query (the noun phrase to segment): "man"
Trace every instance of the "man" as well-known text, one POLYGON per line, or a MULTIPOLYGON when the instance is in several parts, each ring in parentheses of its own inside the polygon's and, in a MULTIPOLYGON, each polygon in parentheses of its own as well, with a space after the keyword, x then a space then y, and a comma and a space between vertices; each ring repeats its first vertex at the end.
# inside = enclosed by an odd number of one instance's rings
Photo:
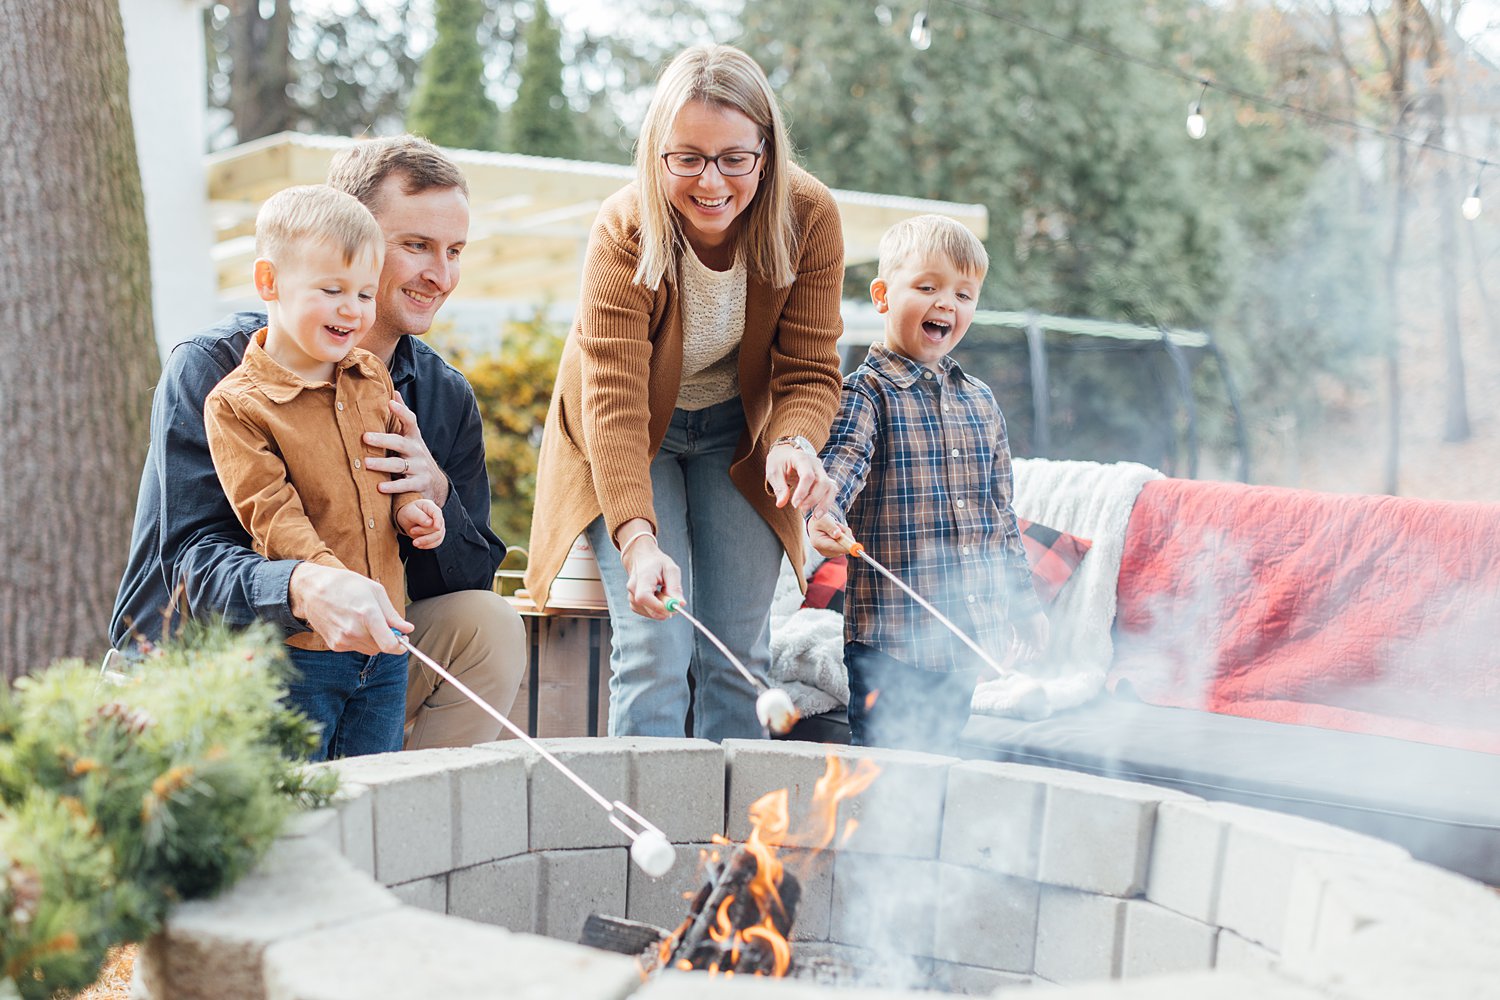
MULTIPOLYGON (((270 561, 254 552, 215 476, 204 429, 203 402, 210 390, 239 363, 249 337, 267 322, 259 312, 240 312, 172 349, 153 402, 151 441, 140 487, 130 555, 111 619, 111 639, 116 648, 160 639, 170 615, 183 613, 242 626, 262 619, 288 634, 312 628, 336 651, 399 652, 391 627, 411 624, 410 640, 503 713, 510 711, 525 664, 524 626, 511 606, 488 589, 506 547, 489 527, 489 496, 480 419, 471 386, 420 340, 456 283, 469 223, 467 184, 455 164, 426 140, 405 136, 360 143, 335 157, 327 182, 359 199, 372 211, 387 241, 374 326, 361 346, 385 362, 400 397, 390 402, 400 433, 364 435, 366 444, 389 453, 363 463, 385 493, 417 491, 441 507, 448 530, 442 545, 424 552, 402 539, 409 603, 403 619, 380 584, 351 571, 290 560, 270 561)), ((469 745, 498 738, 499 724, 412 658, 407 691, 407 749, 469 745)))

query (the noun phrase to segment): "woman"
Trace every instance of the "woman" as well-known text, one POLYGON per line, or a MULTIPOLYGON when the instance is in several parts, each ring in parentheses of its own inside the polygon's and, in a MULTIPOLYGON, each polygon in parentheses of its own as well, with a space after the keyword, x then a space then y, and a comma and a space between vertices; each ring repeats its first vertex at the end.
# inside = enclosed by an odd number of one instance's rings
POLYGON ((822 510, 833 490, 816 456, 836 409, 840 384, 837 350, 844 247, 836 207, 826 188, 791 162, 786 131, 771 87, 755 61, 731 46, 698 46, 679 54, 661 76, 637 144, 636 181, 604 203, 591 235, 577 318, 563 354, 541 448, 528 587, 540 607, 578 533, 585 532, 599 562, 613 630, 609 734, 682 737, 690 708, 694 735, 717 740, 761 735, 752 687, 687 621, 666 611, 665 598, 675 595, 760 678, 767 671, 769 608, 783 553, 802 566, 802 511, 822 510))

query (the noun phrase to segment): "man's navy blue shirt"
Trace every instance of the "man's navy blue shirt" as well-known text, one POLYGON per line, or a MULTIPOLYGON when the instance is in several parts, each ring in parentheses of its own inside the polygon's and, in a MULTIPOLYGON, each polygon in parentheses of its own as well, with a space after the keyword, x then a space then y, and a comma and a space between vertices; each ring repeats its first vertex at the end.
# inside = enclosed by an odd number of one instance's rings
MULTIPOLYGON (((203 403, 210 390, 239 363, 250 336, 267 323, 263 312, 240 312, 172 349, 153 399, 150 444, 140 486, 129 557, 112 616, 109 637, 116 648, 125 648, 136 635, 159 642, 168 608, 239 627, 260 620, 275 624, 287 635, 308 629, 290 610, 288 585, 296 560, 270 561, 255 553, 216 477, 204 430, 203 403)), ((416 600, 467 589, 488 589, 506 548, 489 526, 490 494, 484 459, 482 425, 473 391, 465 378, 414 336, 401 337, 389 367, 395 387, 416 415, 425 444, 449 481, 449 496, 443 508, 447 537, 436 550, 418 550, 403 536, 401 542, 409 599, 416 600)))

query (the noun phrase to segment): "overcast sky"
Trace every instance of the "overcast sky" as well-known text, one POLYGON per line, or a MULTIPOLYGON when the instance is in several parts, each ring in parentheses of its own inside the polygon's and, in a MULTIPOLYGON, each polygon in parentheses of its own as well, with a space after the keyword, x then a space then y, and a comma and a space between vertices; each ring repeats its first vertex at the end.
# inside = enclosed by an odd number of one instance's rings
MULTIPOLYGON (((634 5, 627 0, 549 0, 549 9, 562 24, 566 34, 580 35, 587 31, 630 30, 634 5)), ((1500 59, 1500 0, 1465 0, 1458 25, 1460 34, 1469 39, 1493 58, 1500 59)), ((293 0, 303 10, 347 12, 359 5, 368 9, 389 8, 392 0, 293 0)), ((1367 0, 1327 0, 1360 11, 1365 9, 1367 0)), ((899 11, 906 6, 916 8, 915 0, 884 0, 889 6, 899 11)), ((851 0, 851 8, 867 5, 872 12, 878 0, 851 0)), ((715 6, 729 7, 735 0, 723 0, 715 6)), ((939 12, 942 5, 940 1, 935 6, 939 12)))

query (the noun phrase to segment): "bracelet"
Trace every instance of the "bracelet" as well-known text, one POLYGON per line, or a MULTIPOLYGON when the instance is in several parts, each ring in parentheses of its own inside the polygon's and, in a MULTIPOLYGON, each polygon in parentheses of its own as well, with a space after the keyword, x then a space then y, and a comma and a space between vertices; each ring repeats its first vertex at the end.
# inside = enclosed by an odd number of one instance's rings
POLYGON ((622 559, 629 546, 641 538, 649 536, 655 539, 655 534, 653 530, 648 528, 644 528, 629 536, 619 547, 619 552, 622 559))

